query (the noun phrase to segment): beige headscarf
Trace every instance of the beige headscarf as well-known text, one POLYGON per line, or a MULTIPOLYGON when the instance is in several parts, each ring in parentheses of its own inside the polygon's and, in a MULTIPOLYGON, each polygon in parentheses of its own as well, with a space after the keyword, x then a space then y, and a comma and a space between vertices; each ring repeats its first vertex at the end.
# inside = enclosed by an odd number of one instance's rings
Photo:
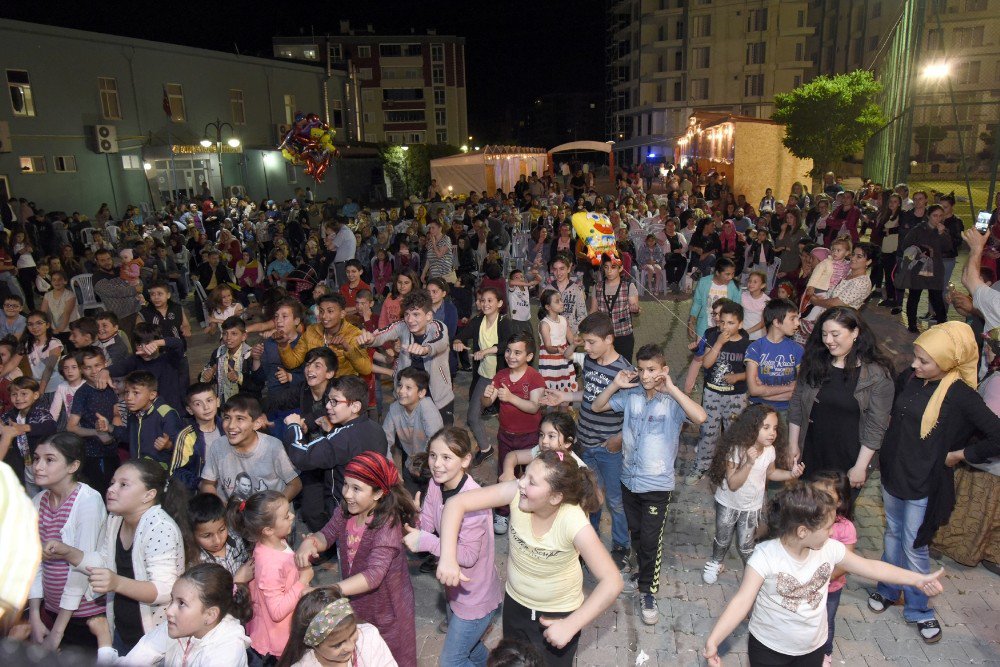
POLYGON ((922 438, 926 438, 937 424, 942 404, 950 386, 957 380, 963 381, 972 388, 976 388, 978 380, 977 376, 979 355, 974 333, 970 326, 962 322, 950 321, 929 328, 914 341, 914 345, 919 345, 935 362, 945 374, 929 400, 922 417, 920 434, 922 438))

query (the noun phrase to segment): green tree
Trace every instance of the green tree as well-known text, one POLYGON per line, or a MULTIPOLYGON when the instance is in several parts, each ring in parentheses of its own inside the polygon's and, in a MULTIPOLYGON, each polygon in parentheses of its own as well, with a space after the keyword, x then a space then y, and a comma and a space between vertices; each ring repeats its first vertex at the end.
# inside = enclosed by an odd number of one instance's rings
POLYGON ((460 148, 444 144, 437 145, 417 144, 407 145, 405 151, 403 146, 390 144, 379 144, 379 152, 385 172, 393 186, 394 194, 401 198, 405 196, 416 195, 424 196, 430 183, 430 160, 440 157, 459 154, 460 148))
POLYGON ((832 164, 846 156, 862 151, 868 138, 884 124, 884 116, 875 99, 882 87, 868 71, 857 71, 832 77, 820 76, 788 93, 776 95, 772 119, 787 126, 783 144, 797 157, 814 159, 814 167, 811 173, 815 178, 827 171, 832 164))
POLYGON ((915 159, 920 160, 929 161, 937 144, 948 136, 948 130, 940 125, 936 124, 928 124, 913 127, 913 138, 918 147, 918 153, 915 159))

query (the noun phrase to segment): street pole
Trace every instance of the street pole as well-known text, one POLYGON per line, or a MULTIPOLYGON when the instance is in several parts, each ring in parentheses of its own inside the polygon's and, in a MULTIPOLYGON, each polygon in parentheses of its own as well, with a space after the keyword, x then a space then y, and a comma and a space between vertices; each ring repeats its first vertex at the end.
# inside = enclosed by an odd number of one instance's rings
POLYGON ((263 150, 261 153, 262 163, 262 169, 265 185, 267 199, 270 200, 270 196, 268 180, 267 175, 267 167, 266 154, 263 150))

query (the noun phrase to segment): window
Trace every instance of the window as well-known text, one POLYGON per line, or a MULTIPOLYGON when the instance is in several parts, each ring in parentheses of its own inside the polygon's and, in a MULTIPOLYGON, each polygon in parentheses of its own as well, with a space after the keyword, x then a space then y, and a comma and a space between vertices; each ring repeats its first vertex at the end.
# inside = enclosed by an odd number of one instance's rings
POLYGON ((691 100, 703 100, 708 99, 708 86, 709 80, 705 77, 700 79, 693 79, 691 82, 691 100))
POLYGON ((678 71, 682 69, 683 55, 682 50, 678 50, 674 52, 674 63, 673 70, 678 71))
POLYGON ((805 11, 800 10, 797 12, 797 16, 796 23, 799 28, 805 27, 805 11))
POLYGON ((749 97, 761 97, 764 93, 764 74, 754 74, 745 77, 745 87, 744 96, 749 97))
POLYGON ((26 174, 31 173, 46 173, 46 164, 44 156, 22 156, 20 159, 20 164, 21 172, 26 174))
POLYGON ((409 143, 418 144, 424 143, 424 132, 413 132, 407 135, 409 143))
POLYGON ((128 170, 138 170, 143 168, 142 161, 138 155, 121 155, 122 161, 123 169, 128 170))
POLYGON ((673 87, 673 101, 683 101, 683 89, 682 84, 680 80, 674 82, 673 87))
POLYGON ((332 100, 331 118, 333 127, 340 128, 344 127, 344 120, 343 101, 339 99, 332 100))
POLYGON ((683 39, 685 36, 685 25, 683 20, 678 20, 675 25, 675 39, 683 39))
POLYGON ((665 86, 662 84, 657 84, 656 89, 656 103, 662 103, 666 101, 665 96, 665 86))
POLYGON ((440 62, 444 62, 444 44, 431 44, 431 58, 432 62, 436 63, 440 62))
POLYGON ((876 35, 869 38, 869 42, 868 51, 875 51, 878 49, 879 41, 879 37, 880 36, 876 35))
POLYGON ((364 137, 364 141, 367 143, 376 143, 377 141, 376 135, 372 133, 365 133, 364 137))
MULTIPOLYGON (((693 63, 694 68, 710 68, 710 47, 706 46, 704 47, 696 47, 692 49, 693 63)), ((676 69, 680 69, 679 65, 676 69)))
POLYGON ((433 96, 435 106, 444 106, 446 103, 446 91, 438 89, 433 91, 433 96))
POLYGON ((438 144, 448 144, 448 133, 446 129, 444 130, 437 130, 436 135, 436 140, 438 144))
POLYGON ((295 96, 290 94, 284 94, 284 102, 285 120, 286 124, 291 125, 295 122, 296 104, 295 96))
POLYGON ((768 17, 767 12, 767 8, 761 8, 759 9, 752 9, 748 12, 747 25, 747 32, 757 32, 767 30, 768 17))
MULTIPOLYGON (((381 77, 383 80, 400 79, 423 79, 423 69, 419 67, 381 67, 381 77)), ((371 68, 363 68, 369 71, 371 68)))
POLYGON ((943 29, 931 29, 928 33, 927 48, 933 51, 943 49, 943 29))
POLYGON ((311 60, 317 60, 317 50, 314 48, 307 48, 303 50, 303 58, 311 60))
POLYGON ((28 72, 24 70, 6 70, 6 74, 11 102, 14 116, 21 117, 31 117, 35 116, 35 107, 28 72))
POLYGON ((54 171, 58 173, 71 173, 77 171, 77 166, 75 156, 54 156, 54 171))
POLYGON ((980 79, 981 61, 972 61, 960 64, 956 69, 956 83, 961 84, 971 84, 978 83, 980 79))
POLYGON ((410 111, 384 111, 385 123, 405 123, 424 122, 426 117, 423 110, 412 110, 410 111))
POLYGON ((693 17, 692 24, 692 37, 707 37, 711 36, 711 15, 707 14, 693 17))
POLYGON ((432 64, 432 85, 445 85, 445 69, 443 64, 432 64))
POLYGON ((435 124, 438 126, 446 126, 447 124, 446 120, 447 118, 445 110, 435 110, 435 124))
POLYGON ((984 26, 980 25, 975 27, 957 28, 954 31, 954 42, 956 45, 969 46, 983 46, 984 26))
POLYGON ((368 45, 359 45, 357 48, 357 58, 371 58, 371 47, 368 45))
POLYGON ((987 0, 966 0, 965 7, 967 11, 982 11, 986 10, 988 4, 987 0))
POLYGON ((795 43, 795 54, 794 61, 801 61, 803 58, 803 43, 795 43))
POLYGON ((297 183, 297 175, 295 167, 296 166, 286 161, 285 162, 286 175, 288 183, 297 183))
POLYGON ((367 125, 373 122, 373 114, 369 112, 365 112, 362 114, 363 118, 363 123, 367 125))
MULTIPOLYGON (((336 62, 343 62, 343 50, 341 44, 329 44, 329 54, 331 61, 336 62)), ((294 180, 288 182, 295 182, 294 180)))
POLYGON ((667 31, 666 26, 660 25, 658 28, 658 41, 665 41, 667 38, 667 31))
POLYGON ((395 133, 385 133, 385 139, 386 143, 394 144, 398 144, 402 143, 402 137, 403 135, 395 133))
POLYGON ((186 122, 186 113, 184 101, 183 90, 181 84, 173 84, 169 83, 165 85, 167 101, 170 112, 170 117, 173 122, 186 122))
POLYGON ((101 102, 102 116, 106 120, 122 120, 117 85, 117 80, 112 77, 99 77, 99 89, 101 102))
POLYGON ((392 88, 392 89, 382 89, 383 101, 415 101, 424 99, 424 92, 423 88, 392 88))
MULTIPOLYGON (((358 69, 358 77, 362 80, 373 80, 373 68, 369 67, 363 67, 358 69)), ((394 78, 392 77, 386 77, 389 78, 394 78)))
POLYGON ((246 125, 246 119, 244 95, 243 91, 238 89, 229 89, 229 99, 230 103, 232 120, 233 124, 242 125, 246 125))
POLYGON ((872 3, 871 10, 871 18, 876 19, 880 18, 882 14, 882 4, 880 0, 876 0, 876 1, 872 3))
POLYGON ((413 57, 422 55, 422 51, 421 44, 417 43, 409 44, 383 44, 379 45, 380 56, 385 57, 413 57))
POLYGON ((766 42, 757 42, 753 43, 747 44, 746 51, 746 65, 756 65, 763 64, 765 61, 766 42))

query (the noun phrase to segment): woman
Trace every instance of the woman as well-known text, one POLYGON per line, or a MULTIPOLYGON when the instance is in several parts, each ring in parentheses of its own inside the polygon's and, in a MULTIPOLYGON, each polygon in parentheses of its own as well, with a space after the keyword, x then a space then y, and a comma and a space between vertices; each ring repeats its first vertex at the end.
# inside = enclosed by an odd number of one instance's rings
POLYGON ((727 298, 737 303, 741 303, 741 296, 739 287, 733 280, 735 273, 735 266, 733 262, 724 258, 715 263, 713 274, 700 278, 693 294, 688 327, 689 338, 694 341, 703 336, 709 325, 709 319, 713 303, 721 298, 727 298))
POLYGON ((812 296, 810 302, 815 308, 819 308, 821 314, 824 309, 842 306, 858 309, 865 303, 872 290, 871 280, 869 276, 869 270, 876 252, 873 246, 869 244, 860 244, 854 248, 850 257, 850 269, 848 275, 830 291, 826 298, 812 296))
POLYGON ((691 257, 691 261, 704 275, 713 270, 721 247, 720 235, 715 231, 715 221, 711 219, 703 219, 697 226, 688 246, 691 257))
POLYGON ((76 296, 72 289, 68 289, 68 280, 66 274, 62 271, 55 271, 51 276, 52 289, 43 296, 41 311, 48 315, 52 323, 51 333, 67 344, 69 337, 69 323, 80 318, 77 306, 76 296))
POLYGON ((621 277, 623 267, 620 259, 605 254, 602 259, 602 267, 604 279, 596 284, 590 301, 589 312, 606 312, 612 320, 614 331, 614 349, 631 363, 634 347, 634 332, 632 318, 640 312, 638 292, 635 284, 629 281, 623 281, 621 277))
MULTIPOLYGON (((114 637, 113 645, 120 655, 126 655, 144 635, 165 620, 165 612, 174 582, 184 569, 185 547, 178 525, 172 515, 186 521, 182 515, 186 506, 179 500, 176 484, 165 497, 167 474, 160 464, 150 459, 129 460, 117 469, 106 494, 108 512, 112 515, 105 525, 96 549, 86 552, 54 539, 43 546, 44 559, 65 559, 78 571, 88 575, 92 594, 107 595, 107 616, 114 637), (160 502, 168 502, 170 507, 166 511, 160 502)), ((187 560, 196 561, 196 553, 187 560)))
POLYGON ((789 198, 790 201, 793 196, 797 198, 800 209, 807 212, 810 209, 811 199, 808 193, 801 182, 795 181, 792 186, 789 198))
POLYGON ((799 270, 801 262, 799 242, 807 236, 802 227, 801 213, 799 209, 789 207, 785 213, 783 221, 778 234, 774 241, 774 251, 780 258, 780 269, 779 276, 783 278, 796 274, 799 270))
POLYGON ((890 362, 878 349, 874 334, 854 308, 836 306, 821 315, 806 345, 797 381, 788 409, 790 457, 799 456, 804 463, 806 476, 825 470, 837 470, 847 474, 854 489, 860 490, 867 478, 869 462, 882 445, 882 438, 888 425, 893 396, 893 369, 890 362))
POLYGON ((664 257, 664 268, 668 287, 676 291, 680 292, 680 283, 687 265, 685 255, 687 251, 687 243, 683 235, 677 231, 678 219, 670 216, 664 223, 663 241, 664 257))
POLYGON ((60 254, 59 258, 61 262, 62 269, 70 279, 85 272, 83 266, 76 258, 73 246, 68 243, 60 247, 60 254))
POLYGON ((894 193, 888 196, 887 204, 878 214, 871 236, 871 243, 879 247, 881 251, 880 261, 873 266, 872 277, 872 282, 875 289, 880 289, 885 283, 885 299, 878 304, 882 307, 900 307, 902 295, 897 293, 893 280, 893 274, 896 264, 896 254, 899 244, 899 218, 902 211, 902 200, 900 196, 894 193))
POLYGON ((830 215, 830 199, 823 194, 817 198, 816 208, 812 209, 807 217, 807 224, 809 236, 818 244, 824 245, 825 237, 825 233, 830 215))
POLYGON ((944 254, 952 248, 952 240, 944 224, 944 211, 940 205, 933 205, 927 208, 928 220, 916 226, 908 233, 902 243, 904 250, 904 262, 897 273, 904 272, 899 277, 901 281, 897 286, 909 289, 906 304, 906 311, 908 328, 911 333, 917 333, 917 309, 923 290, 927 291, 931 308, 938 324, 943 323, 947 317, 943 294, 944 275, 945 271, 944 254), (906 256, 911 246, 916 246, 925 260, 906 263, 906 256))
MULTIPOLYGON (((979 355, 973 330, 966 323, 951 321, 930 328, 914 341, 914 362, 897 378, 890 424, 879 456, 886 523, 882 561, 917 572, 930 573, 929 545, 939 527, 947 522, 956 500, 952 466, 961 461, 981 463, 1000 454, 1000 419, 975 391, 979 355), (972 440, 977 433, 982 440, 972 440)), ((923 642, 936 644, 941 638, 942 630, 924 594, 919 589, 905 588, 904 619, 915 624, 923 642)), ((868 600, 869 609, 880 614, 894 604, 904 592, 904 587, 881 583, 868 600)))
POLYGON ((236 282, 245 293, 258 295, 263 281, 263 270, 256 256, 253 255, 249 249, 243 249, 241 258, 236 265, 235 274, 236 282))
POLYGON ((744 244, 740 234, 737 233, 734 221, 727 218, 722 224, 722 231, 719 237, 720 246, 719 253, 721 257, 728 259, 736 264, 736 276, 742 273, 744 261, 744 244))
POLYGON ((389 294, 384 301, 380 312, 378 325, 380 329, 384 328, 402 319, 401 304, 403 297, 415 289, 419 289, 419 281, 414 271, 403 271, 396 274, 389 294))

